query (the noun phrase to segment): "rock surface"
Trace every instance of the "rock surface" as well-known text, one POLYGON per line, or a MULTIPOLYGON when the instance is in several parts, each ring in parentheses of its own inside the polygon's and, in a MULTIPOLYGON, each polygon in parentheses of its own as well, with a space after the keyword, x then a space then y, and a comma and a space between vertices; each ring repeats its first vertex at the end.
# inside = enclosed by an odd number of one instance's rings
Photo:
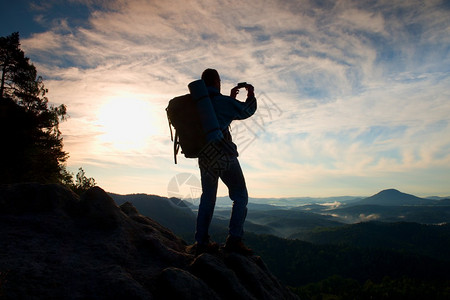
POLYGON ((153 220, 142 215, 128 202, 119 207, 100 187, 92 188, 80 197, 60 185, 28 184, 4 185, 0 187, 0 299, 195 299, 297 299, 294 295, 271 274, 259 256, 248 257, 220 252, 216 254, 203 254, 196 257, 187 252, 187 244, 170 231, 153 220))

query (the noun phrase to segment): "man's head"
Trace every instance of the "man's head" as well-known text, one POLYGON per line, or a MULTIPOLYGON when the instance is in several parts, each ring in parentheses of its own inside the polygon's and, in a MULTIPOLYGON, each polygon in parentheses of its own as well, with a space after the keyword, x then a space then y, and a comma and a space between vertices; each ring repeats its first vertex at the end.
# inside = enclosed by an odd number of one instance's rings
POLYGON ((206 86, 211 86, 216 87, 220 92, 221 82, 220 77, 218 72, 214 69, 210 69, 208 68, 202 73, 201 80, 202 78, 205 82, 206 86))

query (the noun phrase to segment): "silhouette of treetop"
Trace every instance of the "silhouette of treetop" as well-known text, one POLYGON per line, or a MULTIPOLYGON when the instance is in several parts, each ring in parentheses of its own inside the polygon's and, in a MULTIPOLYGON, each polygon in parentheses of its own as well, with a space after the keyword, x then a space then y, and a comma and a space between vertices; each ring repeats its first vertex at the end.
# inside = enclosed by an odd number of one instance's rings
POLYGON ((62 104, 58 106, 49 105, 46 95, 48 91, 44 86, 42 77, 38 76, 35 66, 20 48, 19 33, 15 32, 8 36, 0 38, 0 66, 1 74, 0 97, 0 129, 2 141, 0 160, 2 167, 0 173, 0 183, 7 183, 33 181, 46 183, 53 182, 61 182, 66 174, 64 164, 68 157, 67 153, 63 151, 63 144, 59 124, 66 116, 66 106, 62 104))

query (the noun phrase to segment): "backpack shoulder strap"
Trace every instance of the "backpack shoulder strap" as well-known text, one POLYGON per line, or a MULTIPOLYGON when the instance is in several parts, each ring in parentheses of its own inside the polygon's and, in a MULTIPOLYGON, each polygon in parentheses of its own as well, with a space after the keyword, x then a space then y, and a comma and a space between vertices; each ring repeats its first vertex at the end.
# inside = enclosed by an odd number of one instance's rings
POLYGON ((177 132, 175 129, 174 146, 174 163, 177 164, 177 155, 179 151, 180 145, 179 141, 179 137, 177 132))
POLYGON ((171 138, 171 142, 172 140, 174 144, 173 148, 174 152, 174 163, 177 164, 177 155, 179 151, 180 146, 178 132, 177 134, 176 128, 174 128, 175 132, 175 134, 173 134, 172 125, 173 127, 173 125, 169 116, 168 108, 166 108, 167 115, 170 132, 171 138))
POLYGON ((169 126, 170 131, 171 141, 173 141, 174 140, 172 128, 172 124, 169 116, 168 108, 166 108, 166 112, 169 126))

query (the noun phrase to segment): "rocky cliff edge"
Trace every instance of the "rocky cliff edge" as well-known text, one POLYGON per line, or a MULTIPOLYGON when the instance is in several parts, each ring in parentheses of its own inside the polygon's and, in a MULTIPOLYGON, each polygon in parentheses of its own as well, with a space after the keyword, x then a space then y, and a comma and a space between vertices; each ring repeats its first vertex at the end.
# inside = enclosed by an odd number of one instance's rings
POLYGON ((256 256, 247 257, 237 254, 203 254, 197 257, 188 252, 186 243, 155 221, 142 215, 128 202, 119 207, 100 187, 92 188, 80 197, 63 186, 28 183, 0 186, 0 299, 9 299, 235 299, 295 299, 297 298, 272 275, 260 257, 256 256))

